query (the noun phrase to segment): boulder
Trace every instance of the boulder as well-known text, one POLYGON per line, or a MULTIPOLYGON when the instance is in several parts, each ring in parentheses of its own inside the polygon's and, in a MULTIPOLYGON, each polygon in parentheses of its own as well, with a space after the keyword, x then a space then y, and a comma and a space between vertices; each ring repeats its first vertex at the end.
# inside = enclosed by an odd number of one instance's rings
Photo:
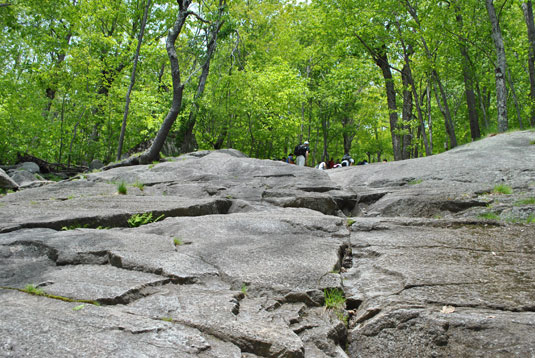
POLYGON ((89 165, 89 171, 97 170, 102 168, 103 166, 104 168, 104 163, 101 161, 97 159, 93 159, 89 165))
POLYGON ((0 169, 0 188, 7 189, 12 189, 16 190, 19 186, 4 170, 0 169))
POLYGON ((25 186, 37 181, 44 181, 45 179, 40 175, 36 173, 25 170, 17 169, 18 170, 11 171, 10 174, 12 180, 16 182, 19 186, 25 186))
POLYGON ((22 162, 24 163, 20 163, 17 167, 17 170, 22 170, 27 171, 31 173, 40 173, 40 170, 39 165, 33 162, 22 162))

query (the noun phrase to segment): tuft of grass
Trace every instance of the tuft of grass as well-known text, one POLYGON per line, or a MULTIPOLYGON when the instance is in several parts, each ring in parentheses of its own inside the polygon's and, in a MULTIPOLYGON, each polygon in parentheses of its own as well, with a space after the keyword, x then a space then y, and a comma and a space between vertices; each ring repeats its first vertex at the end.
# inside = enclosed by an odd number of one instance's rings
POLYGON ((415 180, 411 180, 409 183, 408 181, 408 185, 416 185, 421 183, 424 181, 421 179, 414 179, 415 180))
POLYGON ((530 143, 530 145, 535 145, 535 140, 531 140, 530 143))
POLYGON ((126 195, 127 193, 127 187, 125 183, 126 182, 122 182, 117 185, 118 194, 122 195, 126 195))
POLYGON ((143 191, 144 189, 144 183, 137 181, 133 184, 132 184, 133 186, 138 188, 139 190, 143 191))
POLYGON ((349 218, 348 218, 346 222, 346 226, 349 227, 353 225, 356 221, 356 220, 349 218))
POLYGON ((158 217, 154 219, 153 220, 153 216, 152 212, 148 212, 150 213, 139 214, 135 214, 130 217, 127 222, 130 227, 138 227, 142 225, 146 225, 147 224, 156 222, 163 218, 165 215, 163 214, 158 217))
POLYGON ((173 322, 173 319, 170 317, 162 317, 160 318, 162 321, 169 322, 173 322))
POLYGON ((43 296, 45 294, 43 290, 37 288, 33 285, 31 284, 27 284, 24 289, 23 289, 20 291, 39 296, 43 296))
POLYGON ((76 223, 68 226, 64 226, 60 229, 63 231, 66 231, 73 230, 81 228, 87 228, 90 226, 87 224, 80 224, 76 223))
POLYGON ((526 223, 529 224, 535 224, 535 215, 533 214, 531 214, 531 216, 530 214, 526 220, 526 223))
POLYGON ((501 218, 498 215, 492 212, 487 212, 485 213, 479 214, 478 217, 482 219, 491 220, 498 220, 501 218))
POLYGON ((535 204, 535 198, 531 197, 533 198, 528 198, 516 201, 514 204, 516 206, 532 205, 535 204))
POLYGON ((183 241, 179 238, 175 237, 174 239, 173 237, 173 242, 175 246, 179 246, 183 244, 183 241))
POLYGON ((342 309, 344 305, 346 300, 344 294, 344 293, 341 289, 335 288, 328 288, 324 290, 325 307, 327 308, 334 309, 342 309))
POLYGON ((248 287, 244 282, 241 287, 241 292, 245 295, 247 295, 248 287))
POLYGON ((509 195, 513 193, 513 189, 510 186, 501 184, 499 185, 497 185, 494 187, 492 192, 496 194, 502 194, 509 195))
POLYGON ((48 180, 58 182, 62 180, 63 180, 63 178, 59 176, 52 173, 45 173, 47 174, 43 174, 43 177, 48 180))

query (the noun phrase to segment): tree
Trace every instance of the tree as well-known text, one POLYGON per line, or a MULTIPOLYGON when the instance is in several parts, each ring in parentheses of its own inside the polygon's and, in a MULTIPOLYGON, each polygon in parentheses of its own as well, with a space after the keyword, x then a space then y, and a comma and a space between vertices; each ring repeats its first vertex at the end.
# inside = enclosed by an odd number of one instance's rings
POLYGON ((506 70, 506 59, 504 45, 501 31, 499 21, 494 8, 493 0, 485 0, 490 22, 492 27, 492 37, 495 45, 496 55, 495 71, 496 91, 498 115, 498 132, 504 132, 508 130, 507 106, 506 70))
POLYGON ((140 31, 135 55, 130 84, 126 94, 125 107, 121 130, 120 134, 116 160, 120 160, 122 153, 122 148, 124 140, 125 133, 128 114, 130 102, 131 101, 130 96, 135 83, 136 70, 140 51, 142 41, 146 23, 148 11, 150 7, 151 0, 147 0, 140 31))
MULTIPOLYGON (((160 152, 169 133, 181 109, 183 96, 184 84, 181 79, 181 74, 178 57, 175 45, 176 41, 179 36, 189 15, 193 15, 200 19, 199 15, 188 9, 193 0, 178 0, 179 10, 175 21, 167 36, 166 43, 166 47, 171 67, 171 73, 173 88, 172 101, 171 106, 151 146, 139 156, 131 157, 121 162, 105 166, 106 170, 114 167, 149 163, 158 159, 160 152)), ((225 5, 224 1, 220 1, 220 7, 225 5)))
POLYGON ((532 127, 535 127, 535 29, 533 13, 532 0, 527 1, 522 3, 522 7, 526 25, 527 29, 527 35, 529 42, 529 56, 528 61, 529 71, 530 87, 529 95, 531 100, 530 105, 530 123, 532 127))

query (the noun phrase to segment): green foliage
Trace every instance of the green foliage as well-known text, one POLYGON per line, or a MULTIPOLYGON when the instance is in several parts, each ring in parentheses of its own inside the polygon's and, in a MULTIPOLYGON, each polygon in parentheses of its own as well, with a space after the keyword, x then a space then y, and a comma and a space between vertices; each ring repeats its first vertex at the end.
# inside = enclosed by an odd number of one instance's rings
POLYGON ((122 182, 118 184, 117 187, 118 194, 122 195, 126 195, 127 193, 127 187, 125 182, 122 182))
POLYGON ((421 179, 414 179, 415 180, 411 180, 409 183, 408 181, 408 185, 416 185, 421 183, 424 181, 421 179))
POLYGON ((147 224, 156 222, 163 218, 165 215, 163 214, 158 217, 154 219, 153 220, 153 215, 152 211, 147 213, 139 214, 135 214, 130 217, 127 222, 130 227, 138 227, 142 225, 146 225, 147 224))
POLYGON ((497 185, 494 187, 492 192, 496 194, 502 194, 509 195, 513 193, 513 189, 510 186, 501 184, 499 185, 497 185))
POLYGON ((336 309, 340 309, 344 307, 346 299, 343 290, 336 288, 326 288, 328 289, 324 289, 324 293, 325 305, 327 308, 336 309))
POLYGON ((33 295, 42 296, 45 294, 44 291, 38 288, 31 284, 27 284, 24 289, 20 290, 22 291, 33 295))
POLYGON ((349 227, 353 225, 356 221, 356 220, 349 218, 348 218, 346 222, 346 226, 349 227))
MULTIPOLYGON (((369 50, 384 49, 393 69, 403 68, 401 41, 412 46, 411 67, 424 112, 428 137, 433 139, 432 153, 443 152, 448 141, 442 111, 434 97, 427 102, 425 95, 432 71, 441 77, 452 114, 452 119, 459 144, 471 141, 463 71, 468 69, 478 85, 477 102, 485 106, 477 109, 483 137, 496 130, 497 105, 490 98, 495 98, 494 51, 484 2, 469 0, 446 6, 444 2, 379 0, 309 1, 237 1, 229 2, 211 66, 204 97, 195 99, 197 82, 185 80, 182 108, 171 134, 187 119, 193 106, 199 107, 194 133, 199 149, 236 148, 255 158, 283 158, 299 141, 310 140, 312 165, 328 156, 338 160, 347 149, 356 160, 376 161, 393 156, 390 122, 383 75, 369 50), (466 47, 466 60, 459 49, 466 47)), ((95 157, 109 163, 115 156, 124 106, 143 7, 137 2, 120 0, 108 1, 97 0, 48 2, 28 0, 1 8, 0 59, 0 163, 15 163, 18 153, 28 153, 53 163, 72 164, 90 163, 95 157)), ((164 2, 152 7, 141 50, 142 60, 138 65, 131 101, 124 149, 129 149, 154 137, 170 107, 172 82, 163 34, 172 26, 176 13, 176 4, 164 2)), ((505 38, 506 53, 515 54, 508 59, 508 69, 518 95, 518 109, 525 128, 533 104, 529 96, 529 78, 525 74, 529 51, 522 11, 518 3, 505 1, 500 6, 500 22, 505 38)), ((192 16, 177 43, 183 79, 196 78, 205 59, 203 23, 192 16)), ((423 144, 414 112, 398 119, 405 127, 392 129, 395 134, 411 136, 410 156, 422 155, 423 144)), ((394 85, 397 96, 397 113, 402 114, 404 84, 399 71, 393 71, 393 78, 386 81, 394 85)), ((196 4, 195 11, 204 18, 214 20, 217 3, 210 0, 196 4)), ((515 111, 509 109, 510 127, 521 127, 515 111)))
POLYGON ((247 295, 248 289, 248 287, 244 282, 241 287, 241 292, 245 295, 247 295))
POLYGON ((78 305, 74 307, 73 306, 73 311, 78 311, 84 308, 85 306, 85 304, 80 304, 82 305, 78 305))
POLYGON ((492 212, 486 212, 478 215, 479 218, 489 220, 500 220, 500 217, 496 214, 492 212))
POLYGON ((175 246, 179 246, 183 244, 183 241, 179 238, 175 237, 174 239, 173 237, 173 242, 175 246))
POLYGON ((89 226, 89 224, 83 224, 75 223, 70 225, 64 226, 60 229, 63 231, 66 231, 73 230, 81 228, 88 228, 89 226))
POLYGON ((531 205, 535 205, 535 198, 531 197, 531 198, 522 199, 515 202, 514 205, 519 206, 531 205))
POLYGON ((140 190, 143 191, 144 189, 144 185, 145 187, 144 183, 137 181, 133 184, 131 185, 135 187, 136 187, 140 190))

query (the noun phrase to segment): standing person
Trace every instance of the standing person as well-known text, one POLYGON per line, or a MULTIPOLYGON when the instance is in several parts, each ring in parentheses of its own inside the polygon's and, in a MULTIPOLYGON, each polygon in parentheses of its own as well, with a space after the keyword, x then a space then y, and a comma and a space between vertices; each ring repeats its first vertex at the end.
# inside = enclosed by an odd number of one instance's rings
POLYGON ((296 164, 299 166, 305 166, 309 153, 309 142, 305 140, 304 144, 300 144, 294 149, 295 153, 293 153, 297 156, 296 160, 296 164))

